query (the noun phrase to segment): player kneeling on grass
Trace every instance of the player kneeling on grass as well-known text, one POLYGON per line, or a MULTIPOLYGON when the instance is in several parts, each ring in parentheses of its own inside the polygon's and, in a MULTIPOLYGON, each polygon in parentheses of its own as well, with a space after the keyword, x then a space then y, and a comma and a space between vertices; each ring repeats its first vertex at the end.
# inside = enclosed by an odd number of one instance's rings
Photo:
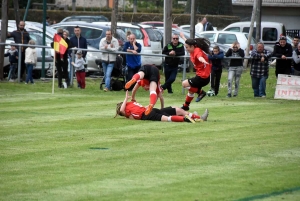
POLYGON ((132 98, 128 95, 128 91, 126 91, 126 96, 123 102, 118 103, 116 109, 116 115, 125 116, 126 118, 140 120, 150 120, 154 121, 173 122, 185 122, 194 123, 197 121, 207 121, 208 114, 208 110, 207 108, 202 116, 200 116, 195 113, 190 113, 180 108, 176 108, 170 107, 160 109, 154 108, 152 110, 148 115, 145 115, 146 108, 138 103, 134 101, 127 102, 129 101, 127 100, 132 98))

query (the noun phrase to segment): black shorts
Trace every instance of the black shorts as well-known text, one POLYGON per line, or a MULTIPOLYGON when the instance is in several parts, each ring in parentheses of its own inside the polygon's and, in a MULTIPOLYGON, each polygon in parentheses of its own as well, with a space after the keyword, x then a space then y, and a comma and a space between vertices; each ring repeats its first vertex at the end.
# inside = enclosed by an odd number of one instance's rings
POLYGON ((157 67, 152 65, 145 65, 141 67, 140 70, 141 71, 145 73, 144 78, 144 79, 149 80, 149 84, 152 81, 156 82, 158 85, 159 79, 160 81, 160 76, 159 71, 157 67))
POLYGON ((210 77, 206 78, 202 78, 198 76, 195 76, 195 77, 188 79, 188 83, 191 85, 189 86, 200 89, 205 86, 209 84, 210 80, 210 77))
POLYGON ((153 108, 151 112, 147 115, 143 114, 141 120, 148 120, 157 121, 161 121, 161 119, 163 115, 167 116, 171 116, 176 115, 176 109, 171 107, 165 107, 167 108, 157 109, 158 108, 153 108))

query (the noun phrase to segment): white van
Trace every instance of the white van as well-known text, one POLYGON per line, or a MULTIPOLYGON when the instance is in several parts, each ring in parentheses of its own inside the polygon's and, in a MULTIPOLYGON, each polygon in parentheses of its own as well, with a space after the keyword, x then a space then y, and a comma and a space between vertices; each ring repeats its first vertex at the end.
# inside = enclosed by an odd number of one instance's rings
MULTIPOLYGON (((281 34, 286 35, 286 31, 285 27, 282 23, 274 22, 268 22, 262 21, 261 24, 261 42, 262 42, 267 45, 271 45, 273 46, 278 40, 281 34)), ((251 21, 246 21, 244 22, 239 22, 233 23, 224 28, 223 31, 227 31, 244 32, 249 33, 251 21)), ((253 30, 252 37, 255 37, 256 35, 256 22, 254 22, 254 26, 253 30)))

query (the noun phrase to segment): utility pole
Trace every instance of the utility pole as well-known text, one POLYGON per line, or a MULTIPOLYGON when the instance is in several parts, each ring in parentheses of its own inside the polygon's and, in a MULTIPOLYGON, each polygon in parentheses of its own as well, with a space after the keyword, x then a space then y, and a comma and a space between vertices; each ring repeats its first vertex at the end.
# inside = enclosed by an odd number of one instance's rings
POLYGON ((72 10, 73 12, 76 11, 76 0, 72 0, 72 10))
POLYGON ((18 0, 14 0, 14 12, 16 23, 16 27, 18 27, 20 21, 19 8, 19 4, 18 0))
POLYGON ((137 13, 137 0, 133 0, 133 13, 137 13))
POLYGON ((195 36, 195 0, 191 0, 191 11, 190 26, 191 24, 190 29, 190 38, 194 38, 195 36))
POLYGON ((117 20, 118 14, 118 0, 113 0, 113 6, 111 16, 111 30, 114 37, 116 37, 117 20))
MULTIPOLYGON (((249 55, 250 48, 250 44, 252 36, 254 24, 256 14, 257 6, 257 1, 254 1, 253 9, 252 14, 250 28, 248 36, 247 48, 246 49, 245 57, 248 57, 249 55)), ((244 67, 247 67, 248 61, 248 59, 244 59, 244 67)))
POLYGON ((164 0, 164 37, 163 46, 165 46, 171 41, 172 31, 172 0, 164 0))
POLYGON ((262 4, 262 0, 257 0, 257 4, 256 19, 257 19, 256 22, 256 34, 255 38, 257 42, 261 41, 261 16, 262 4))
MULTIPOLYGON (((2 28, 1 33, 1 42, 5 43, 6 41, 7 34, 8 18, 8 14, 7 16, 8 10, 8 1, 6 0, 2 0, 2 7, 1 11, 2 13, 1 20, 2 18, 1 25, 2 28)), ((3 72, 4 58, 5 45, 0 45, 0 80, 3 80, 4 78, 3 72)))

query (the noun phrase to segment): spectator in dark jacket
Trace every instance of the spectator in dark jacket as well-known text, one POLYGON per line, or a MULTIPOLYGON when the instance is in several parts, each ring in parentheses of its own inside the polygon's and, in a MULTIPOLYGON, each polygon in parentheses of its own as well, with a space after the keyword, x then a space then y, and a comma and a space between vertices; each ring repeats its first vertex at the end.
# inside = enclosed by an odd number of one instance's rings
POLYGON ((281 36, 278 43, 274 46, 273 55, 275 57, 277 57, 276 62, 276 67, 275 74, 277 78, 278 76, 278 74, 285 74, 289 75, 291 72, 291 60, 290 60, 285 57, 292 57, 292 45, 286 42, 286 38, 285 36, 281 36))
MULTIPOLYGON (((232 94, 232 85, 233 77, 235 77, 235 86, 234 95, 232 96, 236 97, 238 95, 239 85, 240 80, 243 70, 243 60, 242 58, 240 59, 231 59, 230 62, 228 73, 228 92, 227 97, 229 97, 230 98, 232 94)), ((237 41, 233 43, 231 48, 226 52, 226 57, 243 57, 245 56, 244 49, 243 51, 240 47, 239 41, 238 43, 237 41)))
POLYGON ((252 57, 251 63, 251 67, 250 74, 252 82, 252 86, 254 93, 254 97, 265 97, 266 95, 266 90, 265 92, 266 86, 266 80, 268 79, 269 71, 269 59, 270 59, 272 55, 268 50, 264 49, 264 45, 262 42, 258 42, 256 46, 257 48, 258 49, 252 51, 251 54, 251 59, 252 57))
POLYGON ((213 31, 213 25, 209 22, 207 21, 207 17, 205 17, 203 18, 204 22, 203 27, 203 31, 213 31))
MULTIPOLYGON (((74 31, 75 35, 72 37, 70 39, 71 44, 70 48, 74 48, 74 47, 83 49, 87 49, 87 42, 86 38, 82 37, 81 34, 81 30, 79 26, 75 26, 77 27, 74 27, 74 31)), ((79 51, 82 51, 82 57, 84 61, 85 63, 86 61, 86 56, 87 52, 82 50, 79 51)), ((80 85, 77 81, 77 85, 80 89, 81 87, 80 85)), ((77 52, 78 51, 75 51, 75 55, 77 52)), ((72 76, 74 75, 70 75, 70 77, 72 76)))
POLYGON ((167 89, 168 91, 168 93, 173 93, 172 86, 172 84, 175 80, 177 75, 178 69, 178 65, 181 59, 175 56, 181 56, 185 55, 184 43, 179 42, 179 35, 175 34, 173 34, 172 38, 172 42, 166 45, 163 50, 162 53, 163 54, 168 55, 173 57, 165 57, 164 71, 165 77, 165 83, 161 86, 164 90, 167 89))
POLYGON ((10 67, 8 78, 8 81, 15 79, 17 76, 16 77, 16 72, 18 61, 18 51, 14 45, 11 45, 11 49, 7 51, 8 52, 4 54, 4 57, 9 57, 10 67))
POLYGON ((298 43, 297 47, 298 48, 294 50, 293 53, 292 58, 293 56, 294 68, 294 75, 299 76, 300 76, 300 43, 298 43))
POLYGON ((213 50, 211 55, 208 55, 208 57, 212 62, 211 80, 211 91, 213 91, 215 95, 217 95, 219 91, 220 79, 221 79, 222 71, 222 61, 224 57, 224 54, 222 50, 221 52, 219 46, 215 46, 214 48, 213 46, 213 50))
MULTIPOLYGON (((29 33, 26 31, 25 26, 25 22, 20 20, 18 29, 12 32, 7 34, 7 38, 13 37, 15 42, 15 43, 22 44, 28 44, 30 40, 30 38, 29 33)), ((25 72, 26 67, 25 62, 25 53, 26 47, 22 46, 21 51, 21 76, 23 76, 25 72)))

